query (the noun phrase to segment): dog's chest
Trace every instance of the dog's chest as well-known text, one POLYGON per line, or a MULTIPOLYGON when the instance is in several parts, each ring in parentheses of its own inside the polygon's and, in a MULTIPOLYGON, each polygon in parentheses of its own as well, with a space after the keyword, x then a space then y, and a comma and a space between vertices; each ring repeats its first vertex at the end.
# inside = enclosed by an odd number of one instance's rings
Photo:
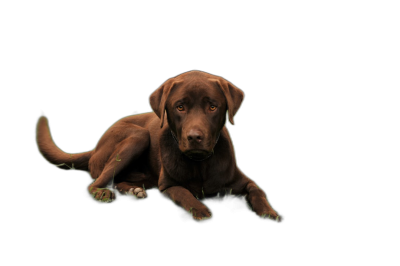
POLYGON ((224 189, 224 185, 223 178, 221 178, 222 173, 209 168, 203 164, 198 164, 200 165, 195 165, 191 167, 186 168, 188 171, 185 172, 184 176, 181 176, 182 185, 192 192, 192 194, 199 198, 203 198, 204 196, 216 194, 217 193, 224 189))

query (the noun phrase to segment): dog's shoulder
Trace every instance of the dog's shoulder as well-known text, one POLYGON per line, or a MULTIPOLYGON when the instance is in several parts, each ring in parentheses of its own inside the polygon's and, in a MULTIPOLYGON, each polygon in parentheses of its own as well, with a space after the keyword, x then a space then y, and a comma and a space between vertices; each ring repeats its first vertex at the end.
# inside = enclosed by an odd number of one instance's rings
MULTIPOLYGON (((151 138, 153 143, 157 143, 162 129, 160 126, 160 118, 153 112, 148 112, 150 113, 145 113, 128 116, 121 119, 115 123, 112 127, 115 128, 119 128, 127 130, 133 130, 134 133, 142 132, 144 134, 148 134, 151 138)), ((168 128, 168 124, 165 118, 165 125, 164 129, 168 128)))
POLYGON ((148 128, 150 125, 151 124, 157 121, 158 121, 159 124, 159 119, 157 115, 153 112, 147 112, 149 113, 144 113, 132 115, 122 118, 116 122, 119 124, 123 124, 126 123, 140 126, 144 128, 148 128))

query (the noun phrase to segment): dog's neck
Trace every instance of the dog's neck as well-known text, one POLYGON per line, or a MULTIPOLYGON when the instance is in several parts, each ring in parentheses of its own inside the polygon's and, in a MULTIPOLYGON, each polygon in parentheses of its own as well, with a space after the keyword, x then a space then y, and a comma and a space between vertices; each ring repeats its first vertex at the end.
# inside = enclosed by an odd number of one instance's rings
MULTIPOLYGON (((190 159, 194 161, 203 161, 211 157, 214 153, 214 149, 213 149, 211 154, 205 158, 200 160, 196 160, 192 158, 188 157, 190 159)), ((178 145, 179 147, 179 142, 177 138, 173 132, 174 131, 170 130, 171 134, 173 137, 173 138, 178 145)), ((216 145, 218 141, 220 136, 220 131, 216 139, 214 146, 215 148, 215 144, 216 145)))

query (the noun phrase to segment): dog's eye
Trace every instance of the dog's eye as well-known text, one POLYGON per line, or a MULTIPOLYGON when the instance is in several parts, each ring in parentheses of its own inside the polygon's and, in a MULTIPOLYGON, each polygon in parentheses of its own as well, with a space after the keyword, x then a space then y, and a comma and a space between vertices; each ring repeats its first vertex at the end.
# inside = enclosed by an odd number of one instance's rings
POLYGON ((212 111, 214 111, 218 108, 216 106, 212 105, 211 104, 210 109, 212 111))
POLYGON ((179 111, 183 111, 184 109, 183 105, 179 105, 178 107, 177 105, 177 110, 179 111))

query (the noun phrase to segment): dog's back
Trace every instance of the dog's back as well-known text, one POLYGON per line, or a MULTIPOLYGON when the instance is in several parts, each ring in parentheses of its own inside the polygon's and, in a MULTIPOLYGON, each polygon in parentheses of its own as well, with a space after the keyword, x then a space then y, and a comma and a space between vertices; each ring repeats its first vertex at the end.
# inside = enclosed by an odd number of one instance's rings
MULTIPOLYGON (((113 150, 115 148, 112 142, 118 142, 118 136, 121 138, 130 133, 127 129, 126 125, 130 125, 137 126, 138 129, 148 130, 153 147, 157 147, 160 127, 160 120, 154 112, 149 112, 125 117, 119 120, 110 127, 103 135, 94 149, 90 151, 79 153, 68 153, 61 150, 54 142, 50 132, 48 120, 45 116, 40 117, 37 124, 36 138, 39 150, 46 160, 62 169, 73 169, 90 171, 90 162, 94 162, 96 165, 96 158, 92 158, 93 155, 99 154, 98 151, 103 150, 101 153, 104 157, 107 149, 113 150)), ((158 153, 158 148, 154 152, 150 152, 150 155, 158 153)), ((100 165, 106 163, 100 161, 100 165)), ((91 175, 94 179, 98 177, 91 175)), ((110 158, 104 158, 104 160, 108 160, 110 158)), ((99 169, 100 173, 103 169, 99 169)))

